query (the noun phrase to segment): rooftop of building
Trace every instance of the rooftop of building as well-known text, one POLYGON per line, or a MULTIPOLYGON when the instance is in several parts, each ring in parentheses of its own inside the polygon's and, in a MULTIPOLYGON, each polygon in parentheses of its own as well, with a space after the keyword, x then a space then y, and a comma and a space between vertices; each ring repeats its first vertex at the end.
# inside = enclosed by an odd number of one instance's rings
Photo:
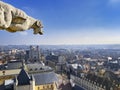
POLYGON ((120 79, 115 76, 115 74, 109 71, 106 71, 102 77, 99 76, 92 73, 87 74, 85 78, 89 80, 94 83, 95 82, 99 84, 99 85, 106 86, 107 90, 108 89, 112 86, 117 85, 119 85, 120 81, 120 79))
POLYGON ((12 75, 18 75, 21 70, 22 69, 13 69, 9 70, 0 70, 0 76, 4 76, 3 75, 5 76, 12 75))
POLYGON ((53 83, 58 81, 57 75, 53 72, 45 72, 43 73, 33 74, 33 75, 35 79, 35 84, 38 85, 48 84, 53 83))
POLYGON ((27 68, 29 73, 36 72, 41 72, 52 71, 53 69, 51 67, 43 65, 44 64, 39 63, 35 63, 33 64, 27 64, 26 66, 27 68))

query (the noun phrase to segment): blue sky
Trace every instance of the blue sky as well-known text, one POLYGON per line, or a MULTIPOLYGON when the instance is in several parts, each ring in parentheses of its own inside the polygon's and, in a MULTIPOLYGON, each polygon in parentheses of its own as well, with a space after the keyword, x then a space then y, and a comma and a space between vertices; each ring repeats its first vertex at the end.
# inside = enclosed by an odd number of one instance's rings
POLYGON ((16 7, 17 8, 21 9, 27 13, 28 15, 40 20, 43 24, 44 35, 34 35, 32 30, 28 30, 23 32, 11 33, 1 30, 0 33, 0 44, 3 45, 14 44, 12 45, 27 44, 25 45, 34 44, 40 44, 38 45, 45 44, 64 44, 62 45, 71 44, 120 44, 120 0, 3 0, 3 1, 12 5, 16 7))

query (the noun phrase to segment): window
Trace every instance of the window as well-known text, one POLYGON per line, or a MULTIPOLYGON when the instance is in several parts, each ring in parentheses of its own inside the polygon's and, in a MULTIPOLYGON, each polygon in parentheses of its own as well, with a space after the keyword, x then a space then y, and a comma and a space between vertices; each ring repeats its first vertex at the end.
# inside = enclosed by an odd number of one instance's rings
POLYGON ((49 87, 49 85, 47 85, 47 90, 49 87))
POLYGON ((38 87, 38 90, 40 90, 40 87, 38 87))
POLYGON ((53 88, 53 85, 51 85, 51 88, 53 88))
POLYGON ((5 71, 2 71, 3 75, 5 75, 5 71))
POLYGON ((32 69, 29 70, 32 71, 32 69))
POLYGON ((42 67, 39 69, 42 70, 42 67))

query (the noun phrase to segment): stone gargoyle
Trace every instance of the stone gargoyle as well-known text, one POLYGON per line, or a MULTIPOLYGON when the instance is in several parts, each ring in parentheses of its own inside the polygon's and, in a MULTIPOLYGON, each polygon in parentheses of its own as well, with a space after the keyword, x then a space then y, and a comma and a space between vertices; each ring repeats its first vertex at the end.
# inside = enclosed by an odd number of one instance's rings
POLYGON ((36 34, 43 34, 41 27, 42 29, 43 27, 40 21, 29 16, 23 11, 12 6, 12 5, 5 3, 1 1, 0 2, 0 30, 6 30, 10 32, 24 31, 25 30, 33 29, 35 35, 36 34))

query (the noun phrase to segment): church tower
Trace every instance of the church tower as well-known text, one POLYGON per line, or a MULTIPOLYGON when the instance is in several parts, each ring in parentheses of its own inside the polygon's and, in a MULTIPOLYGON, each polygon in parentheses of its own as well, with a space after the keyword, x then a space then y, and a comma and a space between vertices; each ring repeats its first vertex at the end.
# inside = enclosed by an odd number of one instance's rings
POLYGON ((33 63, 38 62, 40 62, 40 51, 39 46, 33 47, 34 46, 30 46, 29 55, 29 61, 33 63))

